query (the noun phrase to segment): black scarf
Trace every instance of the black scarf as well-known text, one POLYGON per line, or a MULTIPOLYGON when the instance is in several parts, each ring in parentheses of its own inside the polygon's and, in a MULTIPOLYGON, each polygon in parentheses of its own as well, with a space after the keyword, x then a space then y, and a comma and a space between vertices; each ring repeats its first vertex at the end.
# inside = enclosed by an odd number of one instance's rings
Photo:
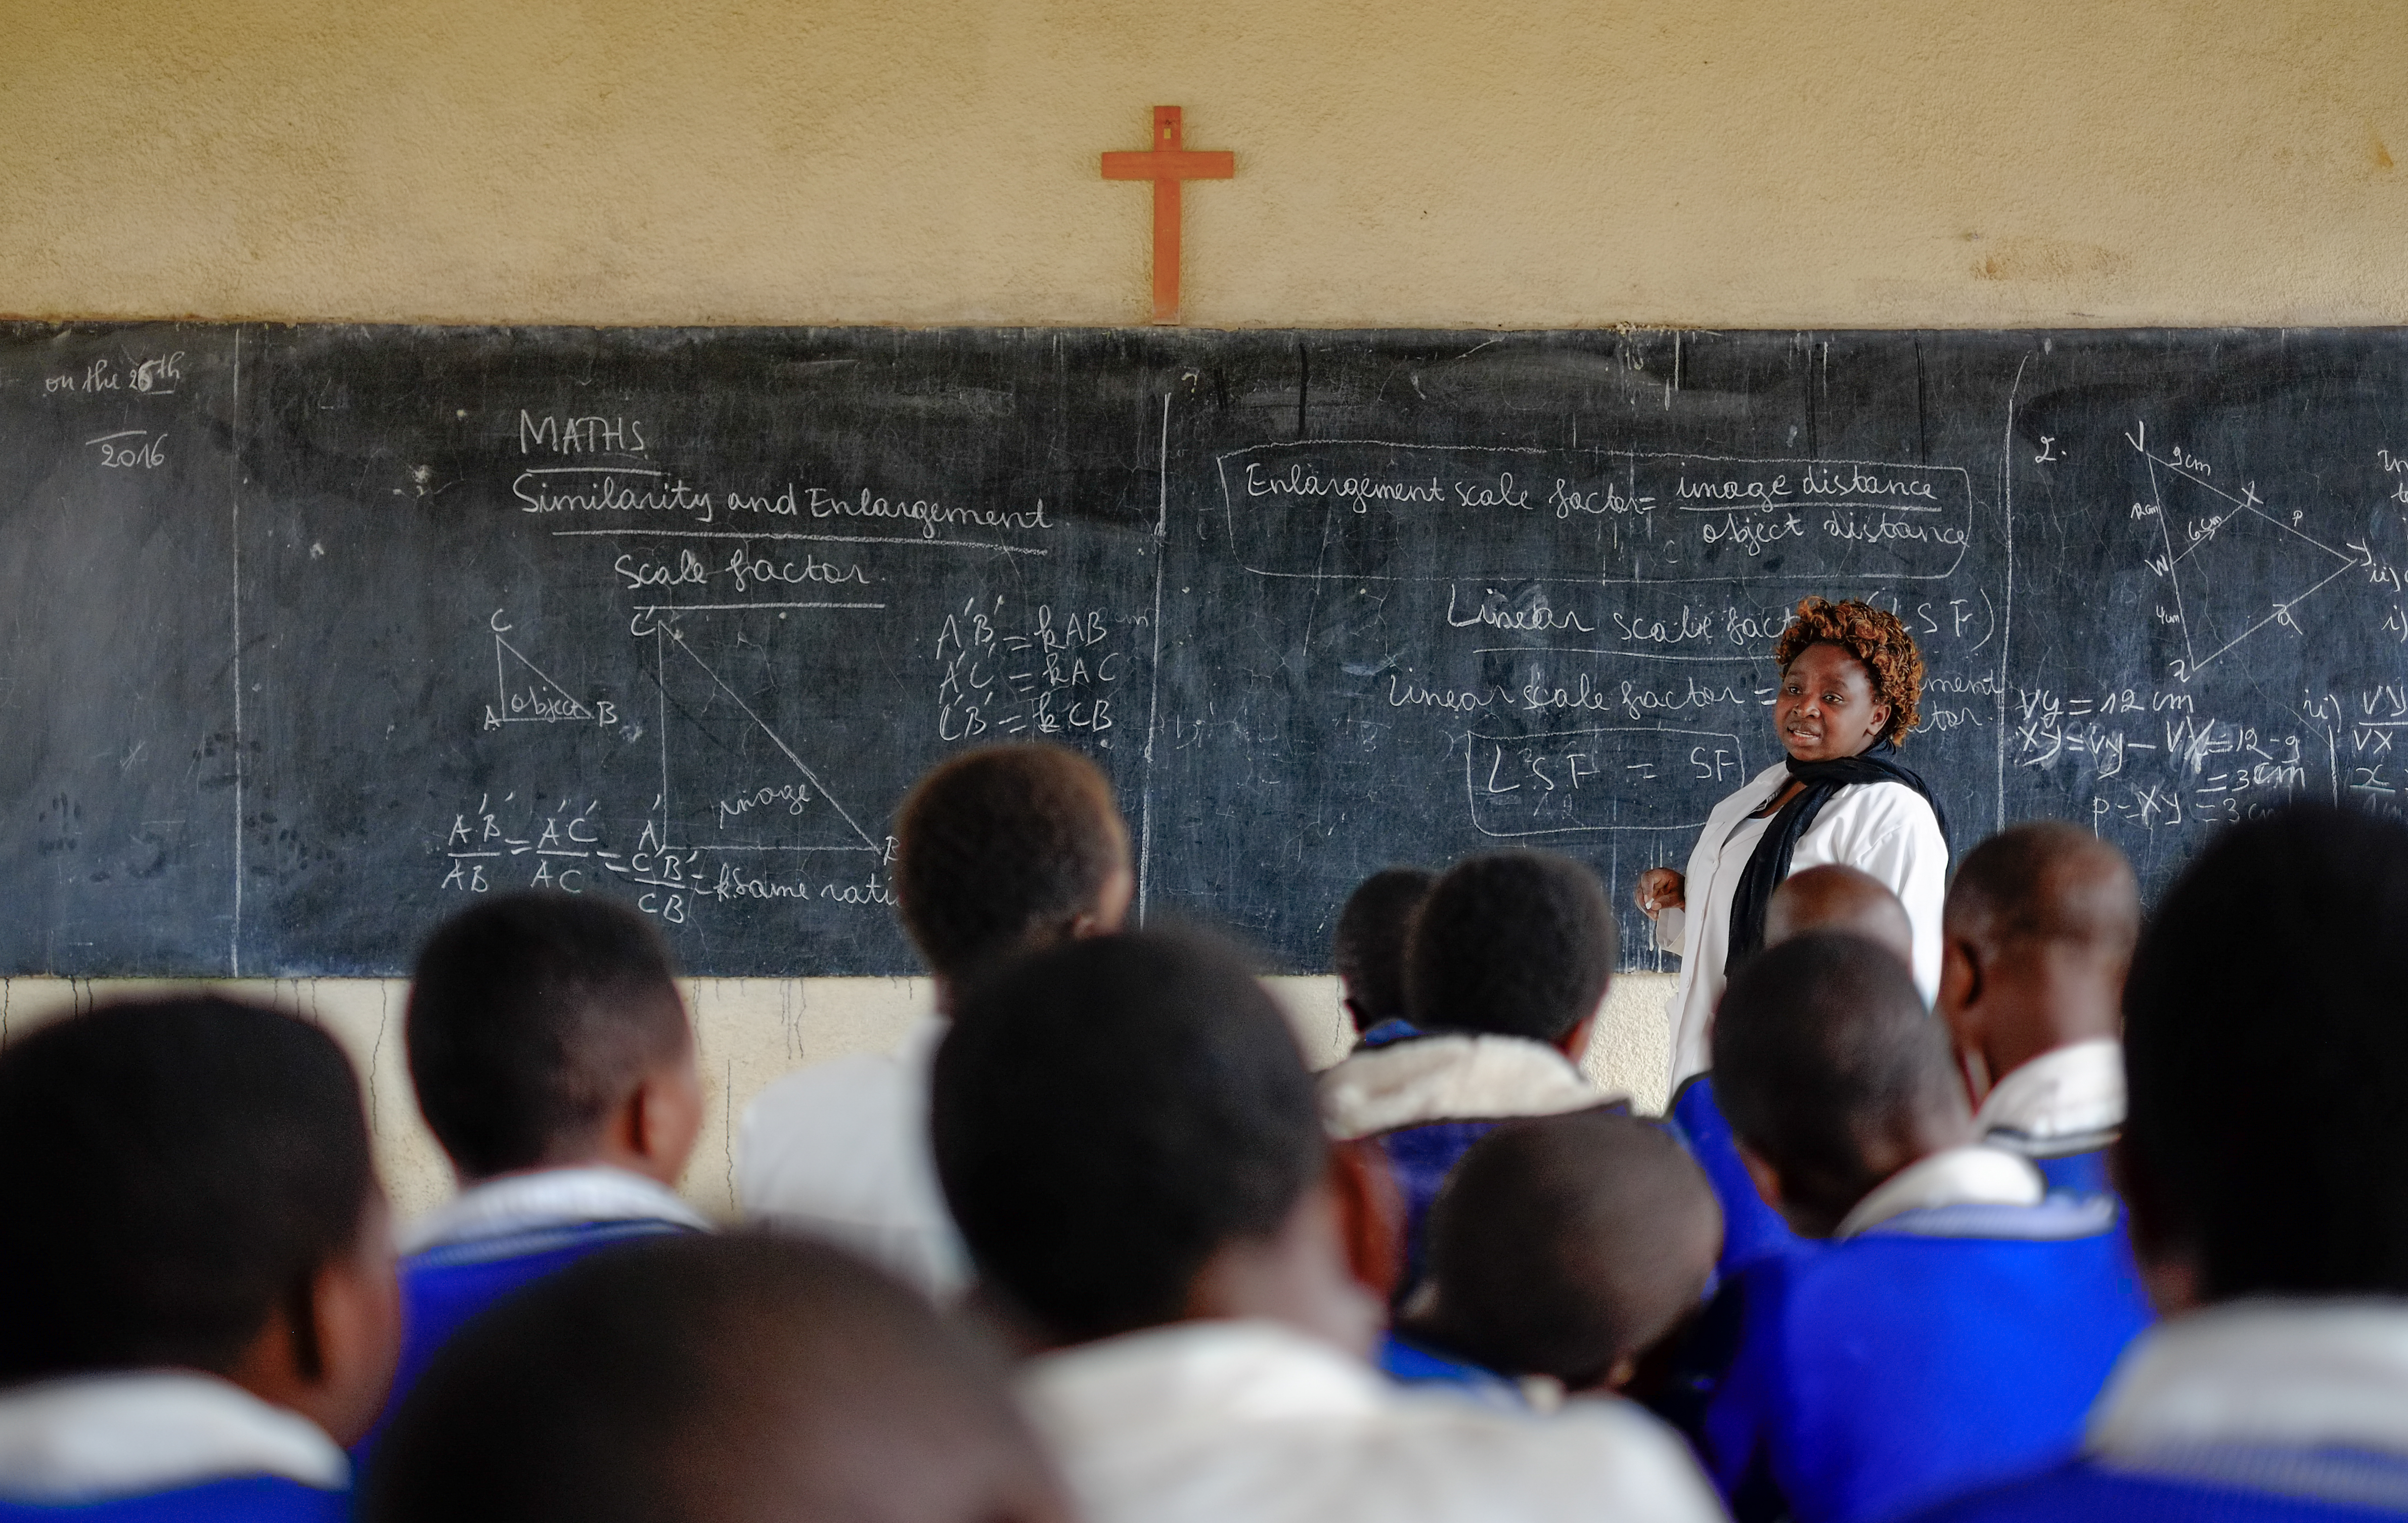
POLYGON ((1949 830, 1942 807, 1918 774, 1893 760, 1898 749, 1883 740, 1857 755, 1822 762, 1787 761, 1788 775, 1806 785, 1773 816, 1755 848, 1733 894, 1725 968, 1727 977, 1762 947, 1769 901, 1775 888, 1788 875, 1796 844, 1839 789, 1853 784, 1895 782, 1910 787, 1930 805, 1946 846, 1949 830))

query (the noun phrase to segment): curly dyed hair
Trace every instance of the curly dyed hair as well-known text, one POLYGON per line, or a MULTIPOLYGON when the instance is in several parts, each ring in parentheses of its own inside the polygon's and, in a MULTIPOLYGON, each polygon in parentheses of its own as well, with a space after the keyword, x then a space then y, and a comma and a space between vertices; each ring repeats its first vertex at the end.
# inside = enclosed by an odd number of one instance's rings
POLYGON ((1799 602, 1793 620, 1778 639, 1773 656, 1783 671, 1811 644, 1830 643, 1839 646, 1862 664, 1870 674, 1877 700, 1889 706, 1891 714, 1883 738, 1893 745, 1901 743, 1917 722, 1926 666, 1909 632, 1897 614, 1857 599, 1836 602, 1811 596, 1799 602))

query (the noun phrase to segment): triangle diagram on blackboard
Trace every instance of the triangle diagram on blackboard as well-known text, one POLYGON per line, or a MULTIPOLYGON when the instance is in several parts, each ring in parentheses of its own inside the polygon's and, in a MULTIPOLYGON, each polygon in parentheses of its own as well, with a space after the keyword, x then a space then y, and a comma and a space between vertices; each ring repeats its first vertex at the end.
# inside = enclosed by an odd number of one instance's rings
POLYGON ((2186 681, 2264 631, 2288 625, 2295 607, 2358 565, 2357 559, 2316 539, 2295 522, 2300 515, 2268 507, 2250 487, 2238 496, 2155 455, 2147 455, 2164 553, 2150 558, 2151 566, 2170 580, 2186 648, 2181 676, 2186 681))
POLYGON ((678 722, 663 733, 663 809, 674 808, 671 847, 767 852, 878 852, 882 850, 822 781, 821 774, 706 662, 680 630, 664 628, 654 634, 665 716, 678 722))
POLYGON ((484 716, 487 728, 507 723, 548 724, 567 721, 594 722, 595 713, 497 632, 494 635, 497 697, 484 716))

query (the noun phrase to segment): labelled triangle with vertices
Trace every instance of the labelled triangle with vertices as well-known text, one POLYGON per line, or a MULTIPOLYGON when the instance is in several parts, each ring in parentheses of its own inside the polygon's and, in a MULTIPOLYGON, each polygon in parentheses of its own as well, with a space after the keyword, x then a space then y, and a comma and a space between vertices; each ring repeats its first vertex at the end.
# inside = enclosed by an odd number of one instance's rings
POLYGON ((2358 565, 2357 558, 2316 539, 2302 512, 2260 499, 2254 484, 2228 487, 2144 451, 2157 512, 2157 544, 2147 564, 2163 579, 2186 647, 2178 676, 2185 681, 2266 632, 2286 633, 2295 628, 2294 610, 2358 565))
POLYGON ((771 854, 883 852, 841 800, 830 792, 805 751, 810 737, 783 735, 760 711, 777 694, 762 681, 758 651, 714 653, 708 658, 684 630, 655 628, 651 673, 657 685, 661 798, 655 809, 670 849, 771 854))
POLYGON ((487 708, 483 723, 488 729, 508 723, 554 724, 564 722, 595 722, 595 711, 543 670, 498 631, 494 635, 496 686, 494 701, 487 708))

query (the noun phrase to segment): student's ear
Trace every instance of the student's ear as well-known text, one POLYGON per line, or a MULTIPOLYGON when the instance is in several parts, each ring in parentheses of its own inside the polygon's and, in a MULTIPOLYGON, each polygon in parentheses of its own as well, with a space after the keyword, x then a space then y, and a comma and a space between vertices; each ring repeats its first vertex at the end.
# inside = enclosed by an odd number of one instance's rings
POLYGON ((1072 916, 1065 928, 1067 941, 1116 934, 1124 928, 1134 898, 1135 877, 1125 864, 1115 868, 1093 906, 1072 916))
POLYGON ((1759 1197, 1767 1206, 1776 1213, 1784 1214, 1784 1194, 1782 1176, 1778 1169, 1742 1141, 1733 1138, 1734 1146, 1759 1197))
POLYGON ((2117 1196, 2126 1202, 2132 1250, 2149 1300, 2160 1317, 2172 1317, 2206 1304, 2196 1255, 2182 1234, 2172 1228, 2162 1194, 2126 1137, 2119 1137, 2109 1149, 2110 1181, 2117 1196))
POLYGON ((1406 1206, 1385 1151, 1370 1139, 1353 1139, 1331 1143, 1329 1177, 1348 1259, 1354 1277, 1384 1305, 1394 1298, 1405 1266, 1406 1206))
POLYGON ((704 1099, 695 1055, 690 1043, 681 1059, 659 1065, 645 1075, 626 1104, 623 1142, 629 1155, 627 1167, 673 1188, 690 1158, 701 1130, 704 1099))
POLYGON ((291 1410, 317 1424, 338 1444, 348 1447, 366 1433, 384 1404, 397 1360, 401 1338, 400 1300, 389 1209, 379 1188, 363 1215, 361 1230, 352 1248, 322 1264, 270 1319, 228 1374, 235 1383, 267 1402, 291 1410))
POLYGON ((1947 933, 1943 927, 1942 963, 1935 1008, 1949 1021, 1952 1029, 1963 1034, 1971 1008, 1982 999, 1984 980, 1980 951, 1970 938, 1947 933))
POLYGON ((1600 1003, 1600 1011, 1592 1013, 1579 1023, 1556 1043, 1558 1050, 1577 1067, 1583 1066, 1602 1009, 1600 1003))
POLYGON ((1980 1006, 1986 989, 1981 951, 1973 941, 1962 936, 1943 935, 1942 964, 1934 1009, 1948 1027, 1969 1100, 1977 1109, 1994 1083, 1985 1054, 1985 1016, 1980 1006))

